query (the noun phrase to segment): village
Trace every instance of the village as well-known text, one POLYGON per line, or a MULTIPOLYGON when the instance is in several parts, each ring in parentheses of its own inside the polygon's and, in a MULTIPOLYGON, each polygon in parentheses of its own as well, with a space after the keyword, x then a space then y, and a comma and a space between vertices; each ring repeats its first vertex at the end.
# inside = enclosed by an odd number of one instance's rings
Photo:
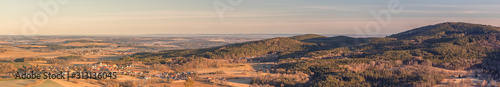
MULTIPOLYGON (((109 64, 98 62, 99 63, 81 65, 81 66, 64 67, 50 66, 40 66, 36 65, 28 66, 24 66, 21 68, 16 72, 12 72, 11 76, 6 78, 13 78, 15 77, 14 73, 21 73, 32 74, 29 72, 43 72, 54 73, 63 72, 64 75, 68 75, 72 73, 81 72, 111 72, 116 73, 119 75, 126 75, 135 77, 140 79, 144 79, 159 78, 172 80, 176 81, 180 80, 184 80, 191 77, 188 76, 195 74, 194 72, 157 72, 153 73, 149 71, 145 68, 139 67, 136 65, 117 66, 116 64, 109 64)), ((91 78, 89 77, 82 77, 85 78, 91 78)))

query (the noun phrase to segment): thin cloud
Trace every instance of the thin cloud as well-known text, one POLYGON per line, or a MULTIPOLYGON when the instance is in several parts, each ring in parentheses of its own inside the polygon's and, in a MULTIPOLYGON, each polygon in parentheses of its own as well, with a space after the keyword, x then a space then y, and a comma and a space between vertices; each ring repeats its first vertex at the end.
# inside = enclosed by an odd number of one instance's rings
POLYGON ((403 12, 410 13, 428 14, 463 14, 461 15, 470 14, 500 14, 500 12, 496 11, 486 11, 470 10, 459 10, 455 11, 445 10, 403 10, 403 12))
POLYGON ((359 11, 363 10, 358 8, 371 7, 373 7, 373 5, 360 5, 360 7, 355 7, 339 6, 302 6, 298 8, 305 9, 313 9, 320 10, 329 11, 333 10, 338 11, 359 11))

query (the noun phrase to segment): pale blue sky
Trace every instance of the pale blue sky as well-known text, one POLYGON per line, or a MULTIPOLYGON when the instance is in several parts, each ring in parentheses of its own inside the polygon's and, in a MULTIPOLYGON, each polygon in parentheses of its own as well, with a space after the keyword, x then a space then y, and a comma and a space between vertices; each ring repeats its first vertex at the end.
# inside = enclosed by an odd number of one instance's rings
MULTIPOLYGON (((392 0, 276 0, 245 0, 239 5, 231 6, 235 10, 226 12, 223 15, 224 20, 220 21, 213 4, 214 0, 112 0, 71 0, 68 4, 60 5, 60 10, 54 17, 50 17, 45 26, 37 27, 37 32, 30 32, 30 34, 45 35, 83 35, 106 34, 112 35, 119 34, 233 34, 237 33, 248 34, 303 34, 307 33, 324 34, 361 34, 353 28, 357 27, 363 28, 367 23, 376 20, 369 12, 374 11, 387 10, 388 3, 392 0)), ((477 23, 500 26, 500 1, 495 0, 395 0, 401 3, 402 11, 398 14, 391 14, 392 19, 389 25, 384 27, 378 32, 373 34, 391 34, 426 25, 450 21, 456 21, 477 23)), ((37 2, 51 1, 55 0, 2 0, 0 3, 0 35, 18 35, 23 34, 23 27, 24 23, 21 18, 26 17, 31 21, 31 17, 37 12, 44 12, 37 2)), ((227 0, 219 0, 226 4, 227 0)))

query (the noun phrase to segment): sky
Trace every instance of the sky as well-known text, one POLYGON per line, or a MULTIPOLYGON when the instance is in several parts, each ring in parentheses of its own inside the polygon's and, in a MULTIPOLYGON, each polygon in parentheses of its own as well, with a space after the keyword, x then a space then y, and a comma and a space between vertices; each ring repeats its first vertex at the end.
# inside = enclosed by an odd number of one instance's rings
POLYGON ((0 0, 0 35, 122 35, 145 34, 311 34, 352 34, 385 35, 392 34, 427 25, 435 24, 443 22, 466 22, 498 26, 500 25, 500 0, 494 0, 375 0, 146 0, 27 0, 0 0))

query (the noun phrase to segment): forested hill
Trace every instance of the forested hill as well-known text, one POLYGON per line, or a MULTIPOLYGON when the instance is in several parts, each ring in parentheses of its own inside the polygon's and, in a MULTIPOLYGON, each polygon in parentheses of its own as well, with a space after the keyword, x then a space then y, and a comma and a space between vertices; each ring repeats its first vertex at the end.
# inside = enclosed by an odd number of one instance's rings
POLYGON ((259 84, 267 84, 275 86, 313 86, 317 87, 356 86, 432 86, 438 84, 443 79, 450 75, 440 72, 436 72, 427 68, 410 68, 413 67, 435 67, 454 70, 475 69, 481 69, 491 75, 490 79, 500 79, 500 40, 500 28, 488 25, 475 24, 459 22, 447 22, 434 25, 425 26, 385 37, 365 38, 355 38, 344 36, 328 37, 312 34, 301 35, 290 37, 280 37, 262 40, 201 49, 175 50, 171 50, 152 53, 139 53, 126 57, 122 57, 120 61, 142 61, 152 63, 159 63, 172 65, 191 66, 183 68, 200 68, 199 65, 216 64, 206 60, 212 59, 239 60, 265 55, 277 55, 277 57, 268 57, 274 62, 280 63, 274 67, 274 73, 283 73, 292 74, 291 78, 282 75, 281 77, 258 77, 252 78, 252 83, 259 84), (292 76, 301 73, 310 76, 306 79, 292 76))
POLYGON ((438 23, 440 24, 426 26, 410 30, 400 33, 388 36, 388 37, 392 38, 405 39, 409 39, 422 40, 436 38, 437 38, 458 37, 468 35, 476 35, 489 34, 498 33, 500 32, 500 28, 498 27, 488 25, 476 24, 467 23, 461 22, 447 22, 443 23, 438 23))
POLYGON ((301 35, 290 37, 280 37, 262 40, 258 41, 254 41, 242 43, 233 44, 224 46, 215 47, 200 49, 172 50, 163 51, 154 53, 138 53, 126 58, 122 58, 122 60, 149 60, 152 58, 160 58, 152 60, 159 60, 167 58, 186 57, 198 57, 212 59, 226 59, 245 58, 271 54, 280 55, 279 58, 295 58, 300 57, 307 56, 308 53, 321 50, 328 50, 346 45, 359 43, 366 42, 366 39, 352 38, 344 36, 331 37, 327 37, 319 35, 313 34, 309 34, 305 35, 301 35))

